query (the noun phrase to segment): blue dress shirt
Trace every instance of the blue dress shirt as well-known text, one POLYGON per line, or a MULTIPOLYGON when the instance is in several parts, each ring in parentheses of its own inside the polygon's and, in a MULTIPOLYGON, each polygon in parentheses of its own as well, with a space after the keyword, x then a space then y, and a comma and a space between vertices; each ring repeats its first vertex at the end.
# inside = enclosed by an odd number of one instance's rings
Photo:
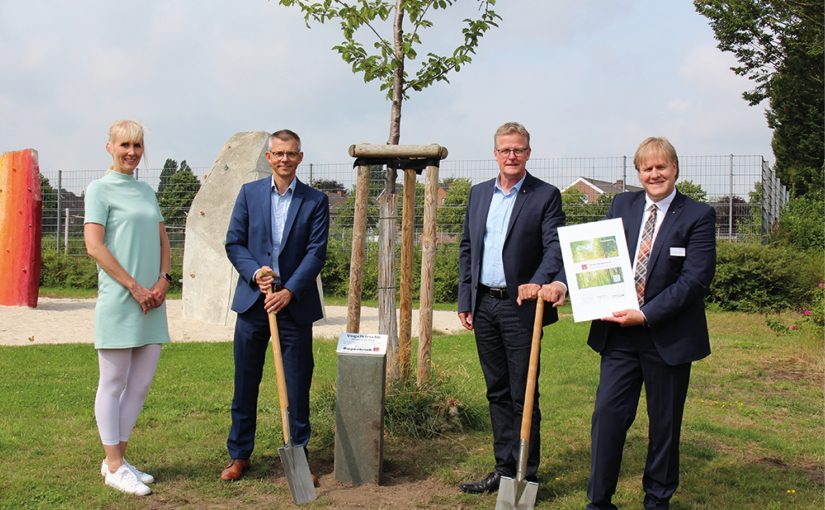
POLYGON ((506 282, 502 258, 503 248, 513 207, 521 187, 526 177, 526 173, 506 194, 500 185, 499 179, 495 179, 495 187, 487 217, 484 237, 482 263, 480 279, 480 284, 493 288, 501 288, 506 287, 506 282))
MULTIPOLYGON (((294 177, 286 191, 283 195, 279 193, 273 177, 271 191, 271 227, 272 249, 272 269, 278 275, 280 275, 279 261, 278 261, 281 250, 283 233, 287 216, 294 192, 296 184, 296 180, 294 177)), ((278 284, 282 283, 278 277, 275 283, 278 284)))

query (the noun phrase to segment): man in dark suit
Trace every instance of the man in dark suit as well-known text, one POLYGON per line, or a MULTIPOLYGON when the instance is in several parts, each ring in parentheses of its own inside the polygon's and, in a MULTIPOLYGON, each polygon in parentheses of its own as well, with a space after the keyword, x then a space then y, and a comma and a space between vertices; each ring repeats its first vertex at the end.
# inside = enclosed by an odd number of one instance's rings
MULTIPOLYGON (((515 477, 518 459, 520 426, 525 394, 535 311, 535 299, 542 284, 552 281, 562 264, 556 228, 564 224, 560 193, 557 188, 530 175, 525 168, 531 152, 529 133, 521 124, 510 122, 499 127, 494 136, 494 155, 500 170, 496 178, 473 186, 470 193, 459 251, 459 268, 458 315, 462 325, 468 330, 474 331, 482 370, 485 379, 493 432, 494 469, 484 480, 460 484, 461 490, 468 493, 495 492, 501 476, 515 477)), ((527 479, 536 482, 540 448, 540 414, 537 390, 532 420, 527 479)), ((556 309, 547 306, 542 324, 547 325, 557 320, 556 309)))
POLYGON ((240 479, 249 466, 255 438, 258 391, 270 334, 267 313, 273 312, 277 314, 290 414, 290 430, 294 444, 305 446, 310 436, 309 395, 314 363, 312 351, 312 324, 323 315, 316 279, 325 263, 329 225, 328 197, 296 179, 297 168, 303 158, 300 137, 289 129, 274 132, 268 139, 266 157, 272 170, 272 176, 243 185, 235 203, 225 243, 227 254, 239 275, 232 306, 237 315, 234 339, 235 380, 231 413, 232 423, 226 444, 232 461, 221 472, 221 479, 227 481, 240 479), (263 292, 274 287, 274 291, 267 296, 263 292))
MULTIPOLYGON (((711 354, 703 299, 715 273, 715 211, 709 205, 696 202, 677 191, 675 185, 679 170, 676 151, 665 138, 647 138, 637 149, 634 161, 644 191, 619 194, 614 198, 606 218, 621 218, 633 266, 640 310, 623 310, 591 323, 588 345, 601 354, 600 378, 591 427, 591 469, 588 490, 589 510, 617 509, 611 500, 616 488, 626 433, 635 418, 642 385, 645 389, 649 422, 648 454, 642 484, 645 492, 644 509, 666 509, 678 485, 680 431, 692 362, 711 354)), ((555 281, 541 289, 540 297, 558 306, 564 302, 565 285, 555 281)), ((564 281, 564 272, 558 280, 564 281)))

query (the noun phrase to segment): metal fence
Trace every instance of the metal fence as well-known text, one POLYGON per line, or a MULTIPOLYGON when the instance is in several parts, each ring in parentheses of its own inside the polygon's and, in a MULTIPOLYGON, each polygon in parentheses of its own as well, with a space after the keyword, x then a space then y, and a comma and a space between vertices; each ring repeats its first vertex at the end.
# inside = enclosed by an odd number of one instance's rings
MULTIPOLYGON (((722 155, 681 157, 678 185, 690 181, 704 192, 703 199, 717 210, 717 238, 738 241, 762 240, 777 221, 781 209, 789 197, 788 191, 761 156, 722 155)), ((542 159, 531 159, 527 167, 533 175, 554 185, 576 200, 565 200, 564 209, 570 220, 583 221, 600 219, 610 195, 626 190, 640 189, 640 184, 630 156, 542 159)), ((103 175, 103 169, 72 171, 41 169, 41 175, 49 181, 43 187, 43 248, 71 255, 83 255, 82 232, 84 208, 83 193, 89 183, 103 175)), ((305 164, 298 169, 299 179, 313 183, 330 197, 331 236, 346 240, 351 229, 353 184, 356 173, 350 163, 332 164, 305 164)), ((455 241, 463 219, 463 205, 443 201, 458 179, 465 179, 473 184, 494 177, 498 170, 495 160, 443 160, 439 172, 439 220, 440 242, 455 241)), ((180 219, 167 225, 174 252, 182 253, 185 237, 185 216, 188 212, 188 200, 171 200, 166 203, 179 204, 180 210, 165 212, 180 219)), ((192 195, 201 184, 208 180, 208 168, 191 167, 197 179, 190 189, 174 188, 176 193, 192 195)), ((161 169, 138 169, 137 177, 159 190, 161 169)), ((383 187, 382 171, 374 171, 371 178, 370 195, 377 196, 383 187)), ((422 215, 420 211, 416 214, 416 229, 420 235, 422 215)), ((234 201, 236 190, 227 190, 226 200, 234 201)))

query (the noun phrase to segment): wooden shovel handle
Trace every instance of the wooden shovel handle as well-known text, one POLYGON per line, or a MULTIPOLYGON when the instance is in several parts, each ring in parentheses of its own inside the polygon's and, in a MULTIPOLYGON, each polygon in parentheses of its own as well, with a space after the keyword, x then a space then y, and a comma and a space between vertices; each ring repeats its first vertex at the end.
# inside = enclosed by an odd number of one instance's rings
MULTIPOLYGON (((272 347, 277 384, 277 388, 284 440, 284 444, 290 444, 291 437, 289 428, 288 415, 288 398, 287 389, 283 366, 283 361, 277 319, 275 313, 268 313, 269 326, 272 340, 272 347)), ((271 289, 267 289, 266 294, 268 296, 272 293, 271 289)))
POLYGON ((532 413, 534 404, 541 344, 541 340, 543 325, 544 301, 540 296, 537 299, 529 364, 520 435, 520 439, 529 443, 532 420, 532 413))

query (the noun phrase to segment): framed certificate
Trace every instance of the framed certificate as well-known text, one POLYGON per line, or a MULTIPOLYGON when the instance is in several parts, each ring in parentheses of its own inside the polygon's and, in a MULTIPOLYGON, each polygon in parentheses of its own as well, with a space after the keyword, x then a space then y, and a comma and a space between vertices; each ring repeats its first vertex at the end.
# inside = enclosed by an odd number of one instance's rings
POLYGON ((573 313, 574 322, 579 322, 607 317, 615 311, 630 309, 639 310, 635 289, 634 280, 621 218, 606 220, 557 228, 573 313))

